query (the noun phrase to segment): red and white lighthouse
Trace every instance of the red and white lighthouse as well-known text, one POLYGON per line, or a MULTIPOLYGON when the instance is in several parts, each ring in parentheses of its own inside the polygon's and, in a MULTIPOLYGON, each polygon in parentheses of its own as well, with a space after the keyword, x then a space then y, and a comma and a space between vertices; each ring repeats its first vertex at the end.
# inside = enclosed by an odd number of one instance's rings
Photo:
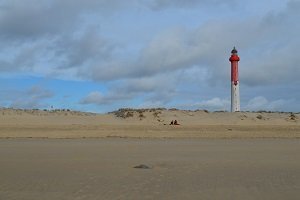
POLYGON ((234 47, 232 51, 231 52, 231 56, 229 59, 229 60, 231 63, 231 112, 236 112, 240 111, 240 101, 239 86, 238 67, 238 63, 240 59, 238 55, 238 51, 234 47))

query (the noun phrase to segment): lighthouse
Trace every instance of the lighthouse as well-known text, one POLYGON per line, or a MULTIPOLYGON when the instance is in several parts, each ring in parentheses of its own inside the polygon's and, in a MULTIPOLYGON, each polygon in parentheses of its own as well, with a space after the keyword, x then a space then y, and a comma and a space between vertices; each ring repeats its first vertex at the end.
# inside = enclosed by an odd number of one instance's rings
POLYGON ((240 100, 239 87, 238 68, 238 63, 240 59, 238 55, 238 52, 235 47, 234 47, 232 51, 231 52, 231 56, 229 59, 229 60, 231 63, 231 112, 236 112, 240 111, 240 100))

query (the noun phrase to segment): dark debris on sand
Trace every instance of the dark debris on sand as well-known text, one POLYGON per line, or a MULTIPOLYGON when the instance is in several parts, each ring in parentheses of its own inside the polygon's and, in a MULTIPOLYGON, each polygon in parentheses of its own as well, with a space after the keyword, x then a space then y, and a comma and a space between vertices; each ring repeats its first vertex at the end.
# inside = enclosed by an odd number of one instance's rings
POLYGON ((132 168, 141 169, 151 169, 153 168, 149 166, 144 164, 140 164, 140 165, 135 166, 132 168))

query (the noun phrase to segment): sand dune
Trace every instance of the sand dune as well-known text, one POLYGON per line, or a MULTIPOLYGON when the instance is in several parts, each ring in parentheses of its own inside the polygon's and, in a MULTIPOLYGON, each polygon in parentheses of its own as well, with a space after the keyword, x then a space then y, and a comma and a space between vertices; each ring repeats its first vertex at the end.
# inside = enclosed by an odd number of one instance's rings
POLYGON ((32 137, 43 138, 92 138, 113 137, 156 138, 241 138, 300 138, 300 113, 258 112, 239 112, 235 113, 223 112, 210 112, 201 110, 195 111, 189 111, 173 109, 141 109, 137 110, 131 109, 123 109, 107 114, 98 114, 64 110, 46 111, 33 110, 0 109, 0 138, 28 138, 32 137), (178 126, 169 126, 170 120, 176 120, 181 124, 178 126))

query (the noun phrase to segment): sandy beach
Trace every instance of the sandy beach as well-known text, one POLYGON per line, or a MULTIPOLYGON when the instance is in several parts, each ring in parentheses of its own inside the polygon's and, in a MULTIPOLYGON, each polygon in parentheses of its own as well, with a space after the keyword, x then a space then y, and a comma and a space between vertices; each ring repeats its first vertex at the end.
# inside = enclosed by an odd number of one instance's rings
POLYGON ((134 110, 126 109, 107 114, 96 114, 71 111, 49 111, 0 109, 0 138, 103 138, 107 137, 142 138, 300 138, 300 113, 274 113, 262 112, 258 113, 246 112, 231 113, 225 112, 190 111, 158 109, 134 110), (180 126, 170 126, 169 123, 173 120, 177 120, 180 126))
POLYGON ((61 110, 50 111, 30 110, 0 109, 0 199, 44 200, 61 199, 69 200, 116 199, 223 199, 298 199, 300 195, 300 160, 298 159, 300 151, 300 136, 299 113, 241 112, 237 113, 156 109, 136 110, 125 109, 106 114, 98 114, 61 110), (177 120, 181 125, 168 125, 173 120, 177 120))
POLYGON ((191 199, 291 199, 298 199, 300 195, 300 160, 298 159, 300 150, 300 141, 293 139, 161 139, 127 139, 108 138, 104 139, 12 139, 0 140, 0 157, 1 161, 0 170, 0 199, 46 200, 61 199, 69 200, 104 199, 191 199), (148 169, 133 168, 142 164, 150 168, 148 169))

